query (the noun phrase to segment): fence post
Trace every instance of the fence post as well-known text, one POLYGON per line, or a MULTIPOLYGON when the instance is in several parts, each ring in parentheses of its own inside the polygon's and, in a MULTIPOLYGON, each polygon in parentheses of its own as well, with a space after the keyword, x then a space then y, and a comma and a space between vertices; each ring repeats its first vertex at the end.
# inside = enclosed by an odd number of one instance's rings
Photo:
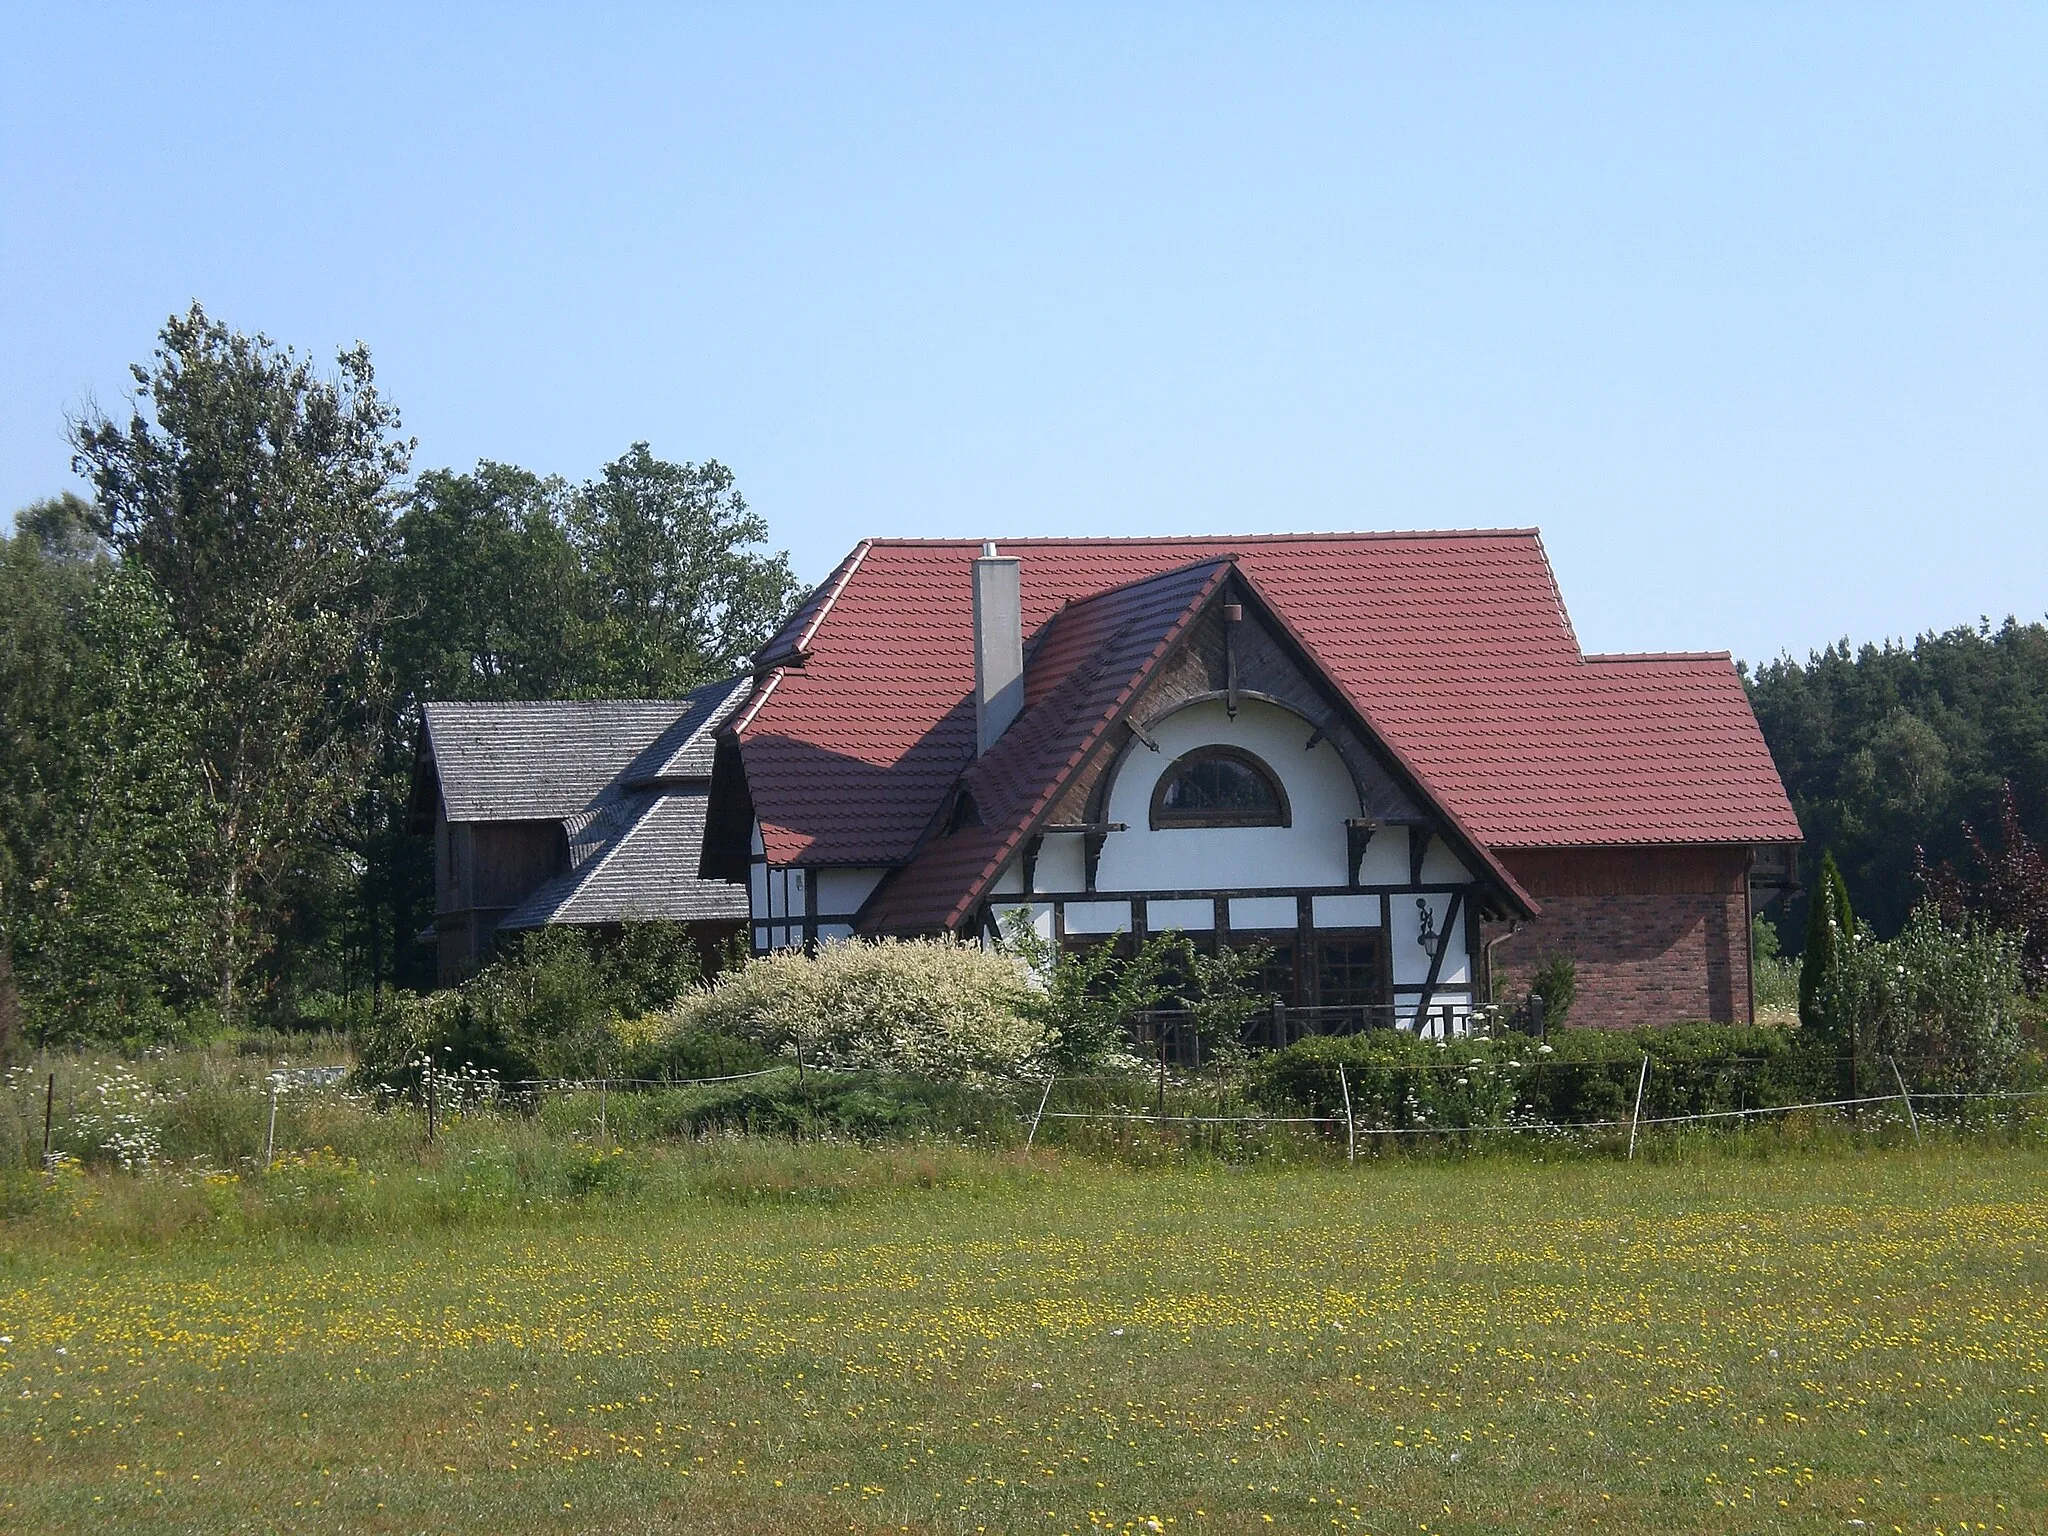
POLYGON ((1650 1063, 1650 1056, 1645 1053, 1639 1075, 1639 1081, 1632 1119, 1628 1153, 1628 1159, 1632 1161, 1636 1145, 1644 1095, 1650 1063))
POLYGON ((608 1146, 608 1079, 600 1077, 600 1137, 608 1146))
POLYGON ((46 1093, 45 1118, 42 1147, 42 1162, 45 1169, 49 1166, 53 1140, 54 1072, 50 1072, 48 1079, 46 1093))
POLYGON ((1056 1073, 1049 1075, 1037 1110, 1034 1114, 1027 1136, 1025 1151, 1031 1150, 1038 1129, 1056 1077, 1056 1073))
POLYGON ((1355 1124, 1351 1098, 1348 1088, 1348 1078, 1344 1064, 1339 1063, 1340 1087, 1342 1092, 1347 1133, 1347 1162, 1355 1165, 1355 1124))
POLYGON ((427 1064, 427 1139, 430 1143, 435 1140, 437 1128, 437 1073, 430 1057, 427 1064))
POLYGON ((1154 1013, 1154 1025, 1158 1048, 1157 1114, 1163 1121, 1164 1111, 1164 1095, 1166 1075, 1166 1044, 1165 1025, 1154 1013))
POLYGON ((268 1115, 264 1156, 264 1166, 267 1173, 274 1163, 274 1141, 277 1106, 278 1082, 273 1074, 270 1084, 268 1115))
POLYGON ((1894 1055, 1888 1055, 1888 1060, 1891 1066, 1902 1100, 1906 1106, 1916 1145, 1922 1142, 1913 1105, 1894 1055))

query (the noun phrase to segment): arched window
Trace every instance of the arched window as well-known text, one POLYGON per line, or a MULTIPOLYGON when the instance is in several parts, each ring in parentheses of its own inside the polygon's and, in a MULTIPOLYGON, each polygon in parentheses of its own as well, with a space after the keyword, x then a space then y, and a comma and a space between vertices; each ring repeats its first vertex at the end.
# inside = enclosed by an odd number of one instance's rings
POLYGON ((1197 749, 1176 760, 1159 779, 1152 798, 1150 820, 1152 828, 1281 826, 1291 825, 1290 808, 1283 788, 1273 770, 1252 754, 1232 747, 1214 746, 1197 749))

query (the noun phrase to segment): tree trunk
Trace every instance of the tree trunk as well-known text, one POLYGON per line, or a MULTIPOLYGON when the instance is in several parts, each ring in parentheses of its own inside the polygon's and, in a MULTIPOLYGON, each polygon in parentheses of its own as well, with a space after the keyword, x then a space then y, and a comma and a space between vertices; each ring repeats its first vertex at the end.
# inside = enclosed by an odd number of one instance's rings
POLYGON ((12 970, 11 949, 4 936, 0 934, 0 1064, 12 1060, 22 1036, 19 996, 12 970))
POLYGON ((232 1021, 235 1000, 237 907, 240 884, 240 872, 231 860, 225 883, 218 935, 218 992, 221 1017, 224 1024, 232 1021))

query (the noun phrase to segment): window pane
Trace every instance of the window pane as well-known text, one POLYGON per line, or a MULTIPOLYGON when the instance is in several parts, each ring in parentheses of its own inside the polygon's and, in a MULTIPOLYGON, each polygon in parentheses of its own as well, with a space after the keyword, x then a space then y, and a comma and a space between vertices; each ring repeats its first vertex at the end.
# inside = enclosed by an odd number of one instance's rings
POLYGON ((1350 1006, 1376 1004, 1381 1001, 1380 948, 1377 939, 1368 937, 1356 939, 1323 939, 1317 944, 1319 1002, 1326 1006, 1350 1006))
POLYGON ((1164 804, 1170 810, 1186 812, 1220 810, 1241 813, 1277 813, 1278 803, 1265 779, 1247 765, 1231 759, 1210 758, 1183 769, 1168 787, 1164 804))

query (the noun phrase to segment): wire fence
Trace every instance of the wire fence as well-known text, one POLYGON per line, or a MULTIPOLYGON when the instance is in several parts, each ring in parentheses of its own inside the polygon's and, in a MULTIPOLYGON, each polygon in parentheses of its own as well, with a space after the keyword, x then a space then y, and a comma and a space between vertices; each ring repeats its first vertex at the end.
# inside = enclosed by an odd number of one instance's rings
MULTIPOLYGON (((1892 1057, 1860 1064, 1886 1079, 1889 1091, 1794 1095, 1767 1102, 1742 1102, 1784 1061, 1740 1055, 1690 1060, 1664 1071, 1685 1081, 1668 1092, 1695 1101, 1680 1109, 1656 1101, 1659 1064, 1647 1053, 1638 1060, 1415 1061, 1319 1066, 1252 1099, 1244 1073, 1169 1071, 1150 1061, 1137 1070, 981 1081, 972 1088, 1029 1151, 1050 1127, 1171 1131, 1211 1127, 1245 1134, 1289 1130, 1343 1138, 1348 1159, 1381 1140, 1626 1136, 1632 1159, 1645 1132, 1734 1124, 1798 1114, 1858 1115, 1895 1110, 1917 1142, 1929 1119, 1952 1124, 1972 1110, 2001 1106, 2027 1111, 2048 1099, 2048 1087, 1943 1085, 1936 1068, 1922 1063, 1912 1075, 1892 1057), (1541 1114, 1538 1104, 1575 1106, 1572 1113, 1541 1114)), ((758 1096, 798 1111, 767 1123, 800 1130, 812 1109, 827 1131, 835 1082, 852 1078, 871 1087, 878 1074, 789 1059, 750 1070, 688 1078, 612 1076, 501 1079, 474 1069, 420 1064, 414 1081, 394 1088, 359 1084, 345 1065, 271 1069, 254 1086, 262 1098, 262 1167, 279 1159, 279 1107, 319 1098, 415 1111, 430 1142, 455 1120, 486 1111, 518 1114, 582 1095, 594 1099, 591 1130, 610 1141, 615 1096, 697 1095, 707 1115, 720 1113, 719 1091, 771 1090, 758 1096)), ((57 1072, 9 1072, 6 1083, 23 1160, 57 1167, 87 1129, 107 1159, 128 1167, 149 1165, 150 1132, 134 1074, 117 1067, 112 1092, 107 1079, 68 1093, 60 1116, 57 1072), (30 1151, 39 1130, 40 1158, 30 1151)), ((1804 1067, 1846 1073, 1848 1058, 1807 1061, 1804 1067)), ((689 1103, 668 1125, 696 1126, 689 1103)))

